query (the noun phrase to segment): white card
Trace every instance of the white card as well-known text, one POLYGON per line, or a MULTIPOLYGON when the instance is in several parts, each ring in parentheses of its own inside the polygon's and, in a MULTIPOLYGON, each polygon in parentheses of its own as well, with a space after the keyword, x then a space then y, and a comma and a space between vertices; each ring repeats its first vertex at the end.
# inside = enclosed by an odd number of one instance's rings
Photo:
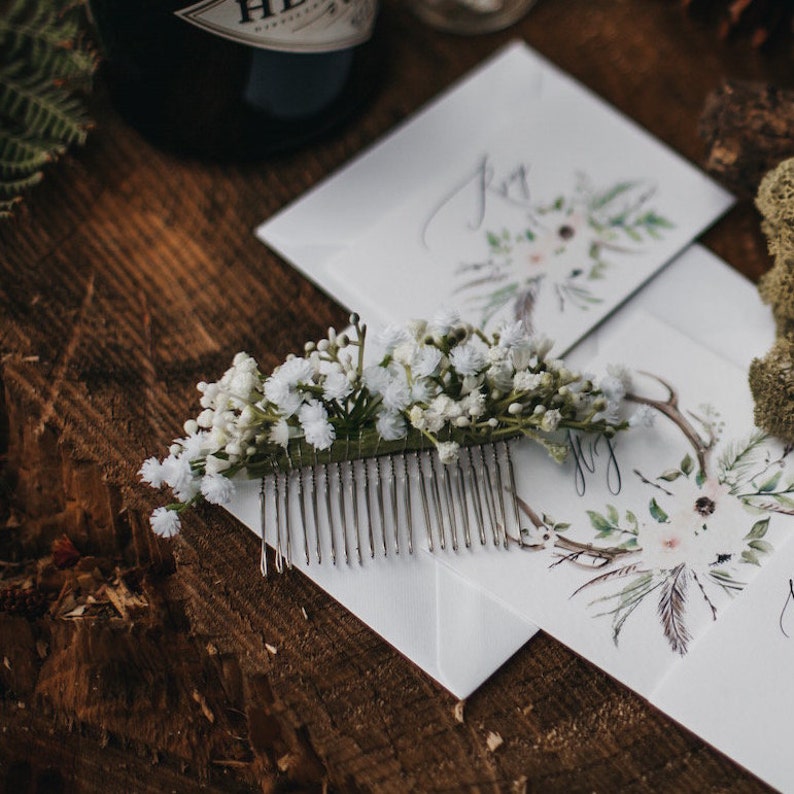
POLYGON ((260 227, 258 234, 334 297, 372 322, 401 322, 410 317, 430 317, 443 305, 452 305, 477 326, 493 326, 502 318, 518 318, 556 340, 560 352, 569 348, 630 295, 728 207, 732 198, 710 179, 527 48, 514 44, 458 89, 336 177, 260 227), (487 91, 497 84, 499 99, 512 86, 511 103, 498 106, 487 91), (338 223, 341 210, 350 216, 338 223))

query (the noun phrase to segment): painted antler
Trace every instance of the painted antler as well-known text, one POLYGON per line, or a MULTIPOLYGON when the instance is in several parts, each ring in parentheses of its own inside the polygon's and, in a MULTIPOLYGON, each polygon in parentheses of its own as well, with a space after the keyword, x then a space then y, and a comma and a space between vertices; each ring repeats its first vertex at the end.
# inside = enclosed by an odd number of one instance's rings
POLYGON ((668 390, 669 397, 665 400, 657 400, 649 398, 630 392, 626 394, 625 399, 632 402, 649 406, 660 412, 677 425, 695 450, 700 473, 706 474, 707 468, 707 455, 713 447, 716 440, 712 433, 707 440, 704 440, 695 428, 678 407, 678 394, 670 384, 659 376, 646 372, 638 372, 655 380, 668 390))

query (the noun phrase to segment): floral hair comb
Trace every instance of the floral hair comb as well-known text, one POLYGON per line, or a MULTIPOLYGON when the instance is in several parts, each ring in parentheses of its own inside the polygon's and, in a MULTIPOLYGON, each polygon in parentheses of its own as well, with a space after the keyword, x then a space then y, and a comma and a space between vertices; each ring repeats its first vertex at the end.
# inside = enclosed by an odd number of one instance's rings
POLYGON ((570 432, 602 435, 609 439, 626 426, 617 419, 626 384, 614 373, 597 383, 548 356, 553 344, 546 338, 529 336, 520 322, 503 324, 490 336, 452 315, 385 328, 378 337, 384 353, 376 364, 365 365, 366 327, 354 313, 349 332, 338 334, 331 328, 326 339, 306 344, 303 356, 291 355, 267 377, 248 354, 239 353, 219 382, 198 384, 203 411, 185 424, 185 437, 175 440, 166 459, 149 458, 140 469, 141 479, 155 487, 170 485, 177 501, 154 510, 150 523, 155 534, 169 537, 179 532, 181 511, 202 501, 221 505, 233 499, 236 477, 261 478, 262 572, 267 575, 266 541, 275 546, 277 570, 292 564, 294 528, 300 524, 304 559, 363 559, 364 554, 413 552, 416 524, 423 524, 428 549, 470 547, 473 540, 508 547, 508 538, 521 539, 510 443, 521 437, 541 443, 558 463, 568 454, 570 432))

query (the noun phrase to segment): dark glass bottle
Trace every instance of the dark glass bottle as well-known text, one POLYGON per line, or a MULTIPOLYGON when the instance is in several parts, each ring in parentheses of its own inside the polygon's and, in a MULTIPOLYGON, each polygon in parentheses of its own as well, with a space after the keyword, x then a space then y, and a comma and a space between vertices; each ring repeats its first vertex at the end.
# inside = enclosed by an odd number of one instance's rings
POLYGON ((184 0, 90 0, 90 6, 103 46, 107 80, 115 105, 129 122, 156 143, 182 153, 226 160, 259 158, 297 147, 322 135, 360 106, 377 85, 383 54, 374 33, 378 0, 184 0))

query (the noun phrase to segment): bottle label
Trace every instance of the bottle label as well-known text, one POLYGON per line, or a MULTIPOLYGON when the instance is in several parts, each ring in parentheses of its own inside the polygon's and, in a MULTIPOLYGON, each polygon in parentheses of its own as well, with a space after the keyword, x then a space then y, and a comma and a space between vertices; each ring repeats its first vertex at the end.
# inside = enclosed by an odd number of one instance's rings
POLYGON ((377 11, 377 0, 203 0, 175 12, 181 18, 209 32, 249 46, 291 52, 311 53, 345 49, 364 42, 371 37, 377 11))

